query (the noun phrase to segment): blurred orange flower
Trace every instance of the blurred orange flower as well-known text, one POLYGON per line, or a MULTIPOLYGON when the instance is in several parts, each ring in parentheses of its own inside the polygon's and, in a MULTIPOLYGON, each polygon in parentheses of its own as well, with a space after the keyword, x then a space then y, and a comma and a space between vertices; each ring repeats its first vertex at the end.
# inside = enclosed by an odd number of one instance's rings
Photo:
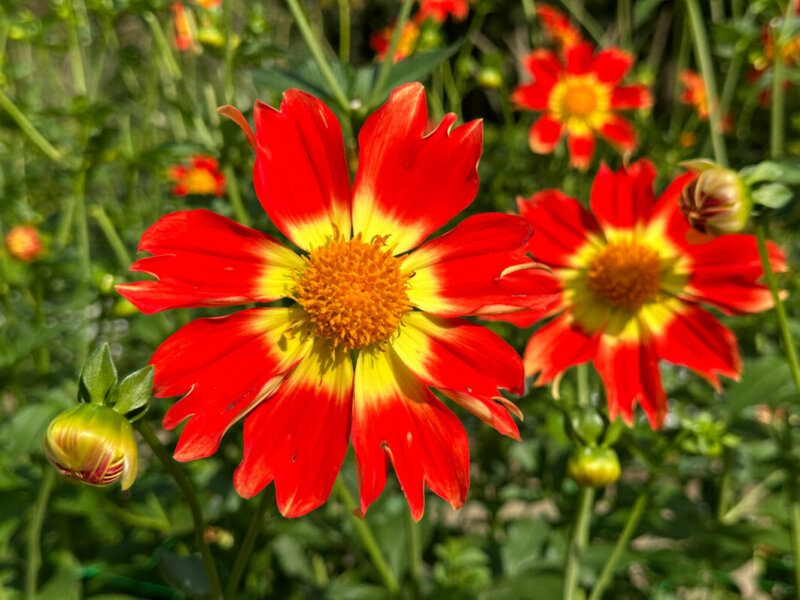
POLYGON ((40 256, 43 250, 43 246, 37 229, 31 226, 24 225, 20 225, 11 228, 5 238, 5 245, 11 257, 19 261, 25 262, 29 262, 40 256))
MULTIPOLYGON (((413 22, 407 22, 403 28, 399 41, 394 54, 393 62, 398 62, 413 53, 420 34, 420 28, 413 22)), ((370 43, 371 48, 376 52, 376 59, 382 61, 386 58, 389 48, 392 36, 395 28, 395 23, 376 32, 371 36, 370 43)))
POLYGON ((192 50, 195 48, 194 32, 196 29, 193 16, 191 12, 186 10, 182 3, 175 2, 170 6, 173 13, 173 23, 176 48, 181 51, 192 50))
POLYGON ((415 22, 420 23, 429 18, 439 23, 444 22, 450 14, 457 20, 461 20, 465 19, 469 11, 469 5, 468 0, 420 0, 420 7, 418 12, 415 17, 415 22))
POLYGON ((175 184, 171 192, 176 196, 197 195, 212 195, 220 196, 224 195, 226 186, 226 177, 219 170, 217 161, 210 156, 194 155, 191 159, 191 165, 187 167, 183 165, 173 165, 169 171, 169 177, 175 184))
POLYGON ((536 13, 549 37, 555 42, 561 52, 565 52, 569 49, 583 42, 584 41, 579 29, 573 25, 567 17, 560 11, 546 4, 538 4, 536 7, 536 13))
MULTIPOLYGON (((694 71, 689 69, 685 69, 680 73, 679 78, 685 87, 680 97, 680 101, 695 108, 699 117, 704 120, 709 120, 710 112, 705 84, 701 75, 694 71)), ((721 118, 721 128, 723 133, 727 133, 731 131, 733 124, 731 115, 728 113, 721 118)))

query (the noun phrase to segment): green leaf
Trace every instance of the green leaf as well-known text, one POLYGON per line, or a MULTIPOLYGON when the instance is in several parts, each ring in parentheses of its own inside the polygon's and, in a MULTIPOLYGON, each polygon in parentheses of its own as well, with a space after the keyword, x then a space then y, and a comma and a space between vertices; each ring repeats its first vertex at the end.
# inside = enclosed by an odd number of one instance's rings
POLYGON ((783 207, 792 199, 793 193, 784 185, 777 183, 772 183, 763 185, 753 191, 752 197, 754 202, 763 206, 775 209, 783 207))
POLYGON ((108 344, 105 343, 91 354, 84 365, 80 378, 78 400, 85 402, 103 404, 117 382, 117 373, 110 352, 108 344))
POLYGON ((181 556, 165 551, 159 551, 159 567, 165 579, 170 586, 183 592, 190 597, 202 600, 211 597, 211 589, 201 559, 197 556, 181 556))
POLYGON ((739 173, 748 185, 752 185, 763 182, 776 183, 780 183, 788 185, 796 185, 800 184, 800 164, 786 162, 764 161, 760 163, 742 168, 739 173))
POLYGON ((144 415, 148 409, 152 395, 154 371, 152 364, 129 375, 120 383, 118 391, 118 399, 113 409, 130 419, 137 419, 144 415))

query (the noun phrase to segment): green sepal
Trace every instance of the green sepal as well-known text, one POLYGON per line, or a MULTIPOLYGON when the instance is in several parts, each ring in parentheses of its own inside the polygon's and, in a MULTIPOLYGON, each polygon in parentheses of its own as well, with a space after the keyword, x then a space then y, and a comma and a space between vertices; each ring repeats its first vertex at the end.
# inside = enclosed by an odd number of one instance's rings
POLYGON ((151 364, 128 375, 119 385, 116 402, 113 407, 115 411, 123 415, 131 422, 143 417, 149 408, 152 395, 154 375, 154 368, 151 364))
POLYGON ((78 402, 105 404, 117 382, 117 372, 113 362, 108 344, 104 343, 89 356, 84 365, 81 373, 78 392, 78 402))

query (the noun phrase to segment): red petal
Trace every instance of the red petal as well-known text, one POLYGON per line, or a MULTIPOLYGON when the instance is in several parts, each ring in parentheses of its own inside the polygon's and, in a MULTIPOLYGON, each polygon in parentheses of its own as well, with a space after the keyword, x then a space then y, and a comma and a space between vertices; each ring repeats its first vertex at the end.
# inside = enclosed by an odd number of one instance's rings
POLYGON ((704 376, 719 390, 718 374, 737 380, 741 369, 741 362, 734 334, 718 322, 712 315, 700 308, 687 304, 681 304, 677 310, 672 310, 668 321, 654 335, 655 351, 661 359, 693 369, 704 376))
POLYGON ((549 50, 541 49, 537 49, 527 55, 523 61, 523 66, 531 75, 536 83, 546 87, 551 88, 557 81, 563 72, 564 68, 556 54, 549 50))
POLYGON ((632 55, 616 47, 612 47, 601 51, 596 55, 592 61, 590 69, 600 81, 612 84, 617 84, 623 79, 633 65, 634 59, 632 55))
POLYGON ((482 146, 482 122, 474 121, 449 131, 456 118, 453 114, 447 115, 435 130, 425 136, 428 118, 424 87, 418 83, 411 83, 395 90, 387 103, 368 118, 359 134, 360 154, 353 195, 353 224, 355 233, 361 233, 366 241, 378 236, 391 235, 388 243, 395 246, 394 253, 401 253, 414 247, 471 203, 478 190, 477 166, 482 146))
POLYGON ((284 296, 292 280, 291 272, 303 268, 304 264, 296 254, 268 235, 245 227, 225 217, 206 210, 194 210, 168 214, 155 223, 142 235, 138 250, 150 252, 156 255, 138 260, 131 267, 132 271, 146 272, 157 277, 159 281, 147 281, 118 285, 117 291, 144 312, 149 314, 168 309, 181 307, 222 306, 254 302, 268 302, 284 296))
POLYGON ((548 110, 550 94, 553 85, 544 85, 540 83, 526 84, 517 86, 511 95, 512 102, 518 107, 541 111, 548 110))
POLYGON ((341 466, 349 443, 352 402, 353 368, 348 353, 338 352, 333 359, 330 346, 325 342, 317 342, 314 348, 286 378, 272 398, 260 405, 245 419, 243 459, 234 476, 235 487, 243 497, 250 498, 274 480, 279 511, 286 517, 297 517, 317 508, 327 500, 341 466))
POLYGON ((191 417, 184 428, 175 452, 175 459, 185 461, 211 455, 215 452, 224 433, 232 424, 273 392, 285 374, 310 350, 310 342, 297 336, 289 337, 286 332, 292 323, 303 316, 299 309, 265 308, 246 310, 224 317, 200 319, 193 321, 168 338, 157 350, 151 360, 155 370, 154 396, 164 397, 186 394, 167 411, 163 423, 165 429, 172 429, 187 417, 191 417))
POLYGON ((545 190, 535 194, 528 199, 517 198, 517 202, 520 214, 534 226, 534 234, 529 243, 529 250, 535 258, 551 266, 564 267, 574 266, 575 256, 582 247, 590 241, 590 236, 603 240, 603 233, 593 215, 586 210, 577 200, 568 197, 558 190, 545 190))
POLYGON ((687 235, 690 229, 687 219, 679 210, 679 199, 684 187, 697 176, 689 171, 673 180, 658 198, 650 213, 648 220, 648 228, 659 228, 659 235, 666 237, 673 244, 681 248, 690 245, 687 235))
POLYGON ((578 134, 570 133, 568 140, 568 148, 570 155, 570 165, 579 169, 584 170, 588 169, 594 152, 595 142, 593 133, 589 132, 585 134, 578 134))
POLYGON ((542 385, 548 383, 569 367, 587 362, 592 359, 596 352, 601 332, 594 334, 587 333, 574 321, 569 313, 564 313, 545 325, 535 332, 528 342, 524 357, 524 363, 526 375, 532 375, 539 374, 535 384, 542 385))
POLYGON ((323 244, 338 233, 348 236, 350 231, 350 184, 341 129, 335 116, 321 101, 302 91, 291 89, 286 91, 279 111, 261 102, 257 102, 254 111, 258 144, 254 172, 254 183, 257 195, 264 209, 279 229, 301 248, 308 250, 323 244))
POLYGON ((627 168, 623 167, 614 174, 606 165, 602 165, 594 181, 591 193, 591 210, 603 228, 631 229, 637 225, 645 223, 653 209, 654 201, 653 183, 656 173, 654 166, 648 160, 640 160, 627 168))
POLYGON ((609 115, 605 122, 599 127, 598 131, 610 142, 620 150, 624 151, 636 149, 637 140, 634 128, 627 120, 617 115, 609 115))
POLYGON ((611 108, 616 109, 645 109, 652 106, 652 96, 646 85, 632 85, 630 86, 620 86, 613 89, 611 101, 611 108))
POLYGON ((647 415, 653 429, 658 429, 662 426, 667 410, 667 399, 662 386, 658 363, 658 358, 653 343, 647 339, 633 340, 622 340, 604 336, 601 340, 594 361, 595 367, 604 381, 608 403, 610 420, 614 420, 621 413, 623 418, 629 425, 633 423, 635 402, 639 402, 647 415))
POLYGON ((408 368, 424 383, 441 389, 462 406, 502 433, 518 439, 519 434, 516 426, 505 408, 492 399, 502 397, 499 390, 506 389, 520 396, 524 391, 524 374, 522 362, 514 349, 487 328, 459 319, 443 319, 421 312, 412 312, 403 318, 404 329, 391 346, 408 368))
MULTIPOLYGON (((727 314, 737 314, 759 312, 771 308, 773 304, 771 295, 766 285, 757 282, 764 276, 754 235, 734 234, 719 237, 708 243, 686 247, 685 251, 691 257, 690 278, 684 289, 688 299, 710 303, 727 314)), ((786 271, 785 255, 775 244, 768 242, 770 261, 775 272, 786 271)))
POLYGON ((529 145, 533 152, 545 154, 551 153, 560 140, 563 129, 561 123, 549 115, 542 115, 531 127, 529 133, 529 145))
POLYGON ((432 491, 447 501, 455 508, 459 508, 465 501, 469 485, 469 452, 467 435, 460 421, 407 368, 392 349, 383 351, 369 349, 360 351, 355 376, 352 439, 358 466, 361 511, 365 514, 369 506, 381 493, 385 485, 390 459, 409 504, 413 518, 418 521, 424 512, 424 487, 426 483, 432 491))
POLYGON ((566 67, 566 72, 571 75, 579 75, 587 73, 593 65, 592 57, 593 53, 592 46, 588 43, 584 42, 565 49, 567 66, 566 67))

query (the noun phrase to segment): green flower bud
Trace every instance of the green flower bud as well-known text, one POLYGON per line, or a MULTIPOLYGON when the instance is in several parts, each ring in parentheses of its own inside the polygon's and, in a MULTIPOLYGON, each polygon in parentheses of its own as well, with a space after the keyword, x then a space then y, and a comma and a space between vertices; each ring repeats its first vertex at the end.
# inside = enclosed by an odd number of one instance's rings
POLYGON ((476 78, 479 85, 485 88, 494 89, 499 88, 503 82, 503 76, 501 71, 495 67, 483 66, 478 72, 476 78))
POLYGON ((602 487, 616 481, 622 472, 616 452, 612 448, 593 447, 582 447, 577 449, 569 459, 567 470, 568 476, 581 486, 602 487))
POLYGON ((702 233, 718 236, 742 231, 746 225, 752 208, 752 199, 749 187, 735 171, 721 168, 707 161, 692 161, 683 164, 693 171, 699 173, 695 179, 683 188, 679 204, 680 208, 691 226, 702 233))
POLYGON ((63 474, 72 476, 88 484, 102 486, 121 481, 122 489, 128 489, 136 477, 138 465, 137 447, 132 426, 127 419, 109 407, 97 404, 79 404, 57 416, 49 425, 45 435, 43 447, 45 455, 49 462, 63 474))

